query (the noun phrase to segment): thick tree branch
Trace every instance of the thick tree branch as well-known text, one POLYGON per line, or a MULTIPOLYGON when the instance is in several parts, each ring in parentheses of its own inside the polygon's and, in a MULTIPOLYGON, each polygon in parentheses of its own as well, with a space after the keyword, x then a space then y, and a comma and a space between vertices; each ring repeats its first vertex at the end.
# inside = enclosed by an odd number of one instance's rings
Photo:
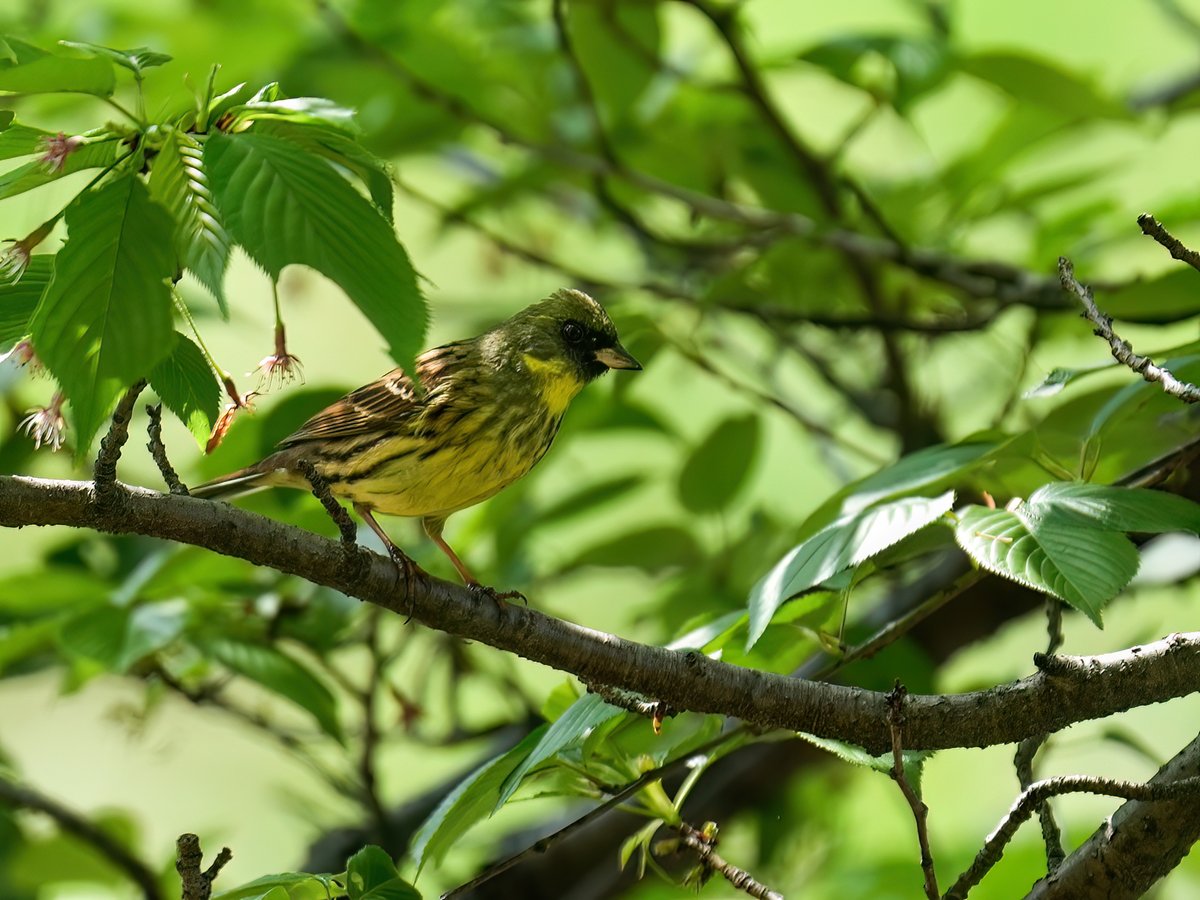
POLYGON ((78 838, 93 847, 103 858, 122 871, 137 885, 146 900, 162 900, 163 895, 154 872, 111 835, 75 811, 29 787, 17 784, 0 775, 0 804, 10 804, 16 807, 40 812, 52 818, 61 830, 78 838))
POLYGON ((1139 898, 1177 865, 1200 836, 1200 735, 1160 769, 1148 784, 1135 786, 1143 791, 1115 795, 1133 798, 1120 807, 1052 874, 1038 882, 1027 896, 1031 900, 1064 900, 1084 896, 1100 896, 1114 900, 1139 898))
MULTIPOLYGON (((681 652, 643 645, 556 619, 532 609, 492 602, 463 587, 422 574, 413 579, 405 596, 394 563, 368 551, 348 555, 338 543, 224 504, 122 486, 101 504, 91 483, 4 476, 0 478, 0 526, 67 524, 114 533, 134 533, 192 544, 295 575, 418 620, 432 628, 505 650, 584 679, 619 686, 665 702, 675 709, 729 715, 765 727, 795 730, 851 741, 879 754, 891 747, 886 694, 849 687, 816 683, 728 665, 696 651, 681 652)), ((985 691, 951 696, 911 696, 906 706, 905 745, 911 750, 1013 743, 1029 736, 1200 690, 1200 635, 1175 635, 1151 645, 1089 658, 1054 657, 1061 664, 1053 675, 1045 672, 985 691)))

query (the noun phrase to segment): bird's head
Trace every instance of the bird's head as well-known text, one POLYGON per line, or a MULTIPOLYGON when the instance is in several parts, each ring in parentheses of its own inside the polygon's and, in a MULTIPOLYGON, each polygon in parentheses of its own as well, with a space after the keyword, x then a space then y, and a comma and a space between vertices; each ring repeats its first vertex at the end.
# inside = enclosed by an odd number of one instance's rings
POLYGON ((530 370, 555 378, 576 381, 580 387, 611 369, 641 370, 641 366, 620 343, 613 323, 601 305, 587 294, 576 290, 562 289, 543 300, 526 308, 495 329, 516 352, 530 370))

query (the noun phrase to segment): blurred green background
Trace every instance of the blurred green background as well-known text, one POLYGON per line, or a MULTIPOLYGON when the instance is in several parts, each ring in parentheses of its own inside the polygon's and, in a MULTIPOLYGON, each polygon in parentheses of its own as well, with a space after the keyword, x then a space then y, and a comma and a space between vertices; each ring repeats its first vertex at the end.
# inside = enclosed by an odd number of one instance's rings
MULTIPOLYGON (((366 146, 396 165, 396 230, 421 276, 433 318, 427 346, 476 333, 562 285, 585 288, 603 300, 645 372, 602 379, 575 402, 556 446, 532 476, 494 500, 452 518, 446 537, 490 583, 521 588, 545 612, 638 640, 661 643, 745 604, 749 588, 794 541, 799 524, 838 488, 907 452, 988 429, 1031 430, 1069 468, 1077 462, 1086 419, 1130 379, 1115 371, 1051 397, 1024 398, 1053 368, 1103 363, 1108 353, 1063 298, 966 296, 943 283, 868 259, 877 306, 846 257, 813 241, 715 220, 618 175, 597 178, 572 152, 712 196, 937 250, 952 259, 996 259, 1046 279, 1059 255, 1071 256, 1083 280, 1123 286, 1100 297, 1138 349, 1161 350, 1195 339, 1199 309, 1190 279, 1133 224, 1148 209, 1193 246, 1200 242, 1197 149, 1200 2, 814 3, 761 0, 726 6, 773 108, 833 177, 842 210, 833 213, 745 85, 719 28, 692 3, 576 0, 566 10, 574 55, 565 54, 548 3, 481 0, 306 2, 299 0, 10 0, 0 14, 3 30, 47 47, 60 39, 161 50, 175 59, 145 82, 151 117, 182 109, 215 62, 221 87, 278 81, 291 96, 324 96, 358 109, 366 146), (710 436, 734 434, 729 445, 700 453, 710 436), (870 325, 890 318, 919 324, 911 328, 870 325)), ((327 604, 333 643, 284 634, 301 658, 366 678, 361 611, 286 580, 208 560, 202 553, 44 528, 0 534, 0 753, 22 780, 109 824, 154 868, 170 873, 175 837, 186 830, 235 851, 219 888, 304 864, 312 842, 341 826, 363 826, 364 804, 319 774, 348 763, 332 742, 314 741, 301 759, 278 736, 310 727, 302 713, 256 686, 225 674, 221 704, 189 701, 142 664, 114 672, 51 631, 24 650, 12 635, 90 590, 118 590, 149 558, 152 599, 219 621, 276 620, 281 608, 327 604)), ((770 800, 728 810, 721 854, 791 897, 920 897, 910 813, 886 777, 826 758, 778 774, 770 800)), ((379 640, 398 649, 378 715, 386 734, 375 760, 380 800, 396 808, 496 752, 494 729, 531 720, 563 675, 390 621, 379 640)), ((263 395, 211 458, 172 420, 165 441, 185 481, 196 482, 250 462, 326 401, 392 367, 378 336, 331 283, 295 267, 280 282, 290 349, 303 360, 305 383, 263 395)), ((1042 612, 1028 597, 956 641, 955 622, 977 614, 954 603, 938 614, 941 654, 912 639, 845 676, 875 688, 901 676, 913 691, 969 690, 1028 674, 1045 641, 1042 612)), ((941 752, 926 765, 924 785, 938 874, 948 879, 964 867, 1017 793, 1008 748, 941 752)), ((1072 728, 1054 739, 1038 770, 1145 779, 1192 736, 1200 705, 1195 697, 1072 728)), ((15 898, 134 897, 104 863, 33 816, 0 836, 0 882, 15 898)), ((242 255, 228 273, 229 322, 198 283, 182 285, 206 341, 245 390, 273 344, 270 281, 242 255)), ((1200 611, 1200 580, 1157 586, 1148 576, 1112 604, 1103 631, 1068 613, 1065 653, 1102 652, 1188 628, 1200 611)), ((574 807, 558 796, 517 802, 467 835, 417 882, 429 897, 466 879, 519 827, 544 826, 574 807)), ((53 387, 7 364, 0 370, 2 471, 77 478, 68 454, 37 453, 15 426, 53 387)), ((1162 402, 1104 438, 1099 465, 1111 481, 1200 432, 1199 421, 1162 402)), ((729 648, 730 660, 787 672, 818 648, 817 629, 836 630, 840 609, 773 627, 751 655, 729 648)), ((0 203, 0 237, 24 235, 88 182, 85 172, 0 203)), ((1021 896, 1044 865, 1036 826, 1025 827, 1003 862, 972 897, 1021 896)), ((13 100, 20 120, 74 134, 112 114, 93 98, 13 100)), ((682 897, 683 890, 651 874, 637 886, 583 882, 562 869, 559 896, 682 897)), ((334 529, 310 497, 258 495, 245 505, 331 535, 334 529)), ((1090 796, 1061 802, 1069 847, 1082 840, 1116 804, 1090 796)), ((453 574, 411 523, 388 522, 391 533, 435 574, 453 574)), ((1187 859, 1156 895, 1183 899, 1200 891, 1200 867, 1187 859)), ((137 439, 121 462, 124 481, 160 484, 137 439)), ((881 593, 863 590, 850 609, 857 634, 881 593)), ((176 652, 182 679, 218 677, 176 652)), ((616 872, 616 849, 606 849, 594 872, 616 872)), ((1186 562, 1197 546, 1187 543, 1163 555, 1186 562)), ((718 877, 702 893, 730 895, 718 877)))

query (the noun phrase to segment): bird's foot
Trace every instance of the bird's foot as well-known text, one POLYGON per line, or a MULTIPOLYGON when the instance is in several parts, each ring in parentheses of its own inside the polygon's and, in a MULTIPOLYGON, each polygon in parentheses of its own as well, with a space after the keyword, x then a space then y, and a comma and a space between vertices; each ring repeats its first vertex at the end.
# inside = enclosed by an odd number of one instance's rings
POLYGON ((388 552, 399 573, 403 576, 404 585, 407 590, 417 576, 422 576, 426 575, 425 571, 409 556, 397 546, 389 541, 388 552))
POLYGON ((466 584, 472 593, 480 597, 485 597, 495 602, 498 606, 509 600, 520 599, 523 605, 528 605, 528 601, 524 594, 516 590, 500 591, 493 587, 484 585, 477 581, 471 580, 466 584))

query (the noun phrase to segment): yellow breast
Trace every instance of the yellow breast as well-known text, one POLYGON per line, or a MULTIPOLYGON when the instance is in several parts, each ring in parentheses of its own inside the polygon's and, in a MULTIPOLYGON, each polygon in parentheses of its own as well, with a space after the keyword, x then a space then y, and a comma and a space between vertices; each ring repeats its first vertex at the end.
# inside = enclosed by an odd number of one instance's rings
POLYGON ((529 371, 535 375, 539 393, 543 401, 554 417, 562 416, 575 396, 583 389, 584 383, 578 376, 573 366, 565 360, 542 360, 525 353, 523 360, 529 371))

